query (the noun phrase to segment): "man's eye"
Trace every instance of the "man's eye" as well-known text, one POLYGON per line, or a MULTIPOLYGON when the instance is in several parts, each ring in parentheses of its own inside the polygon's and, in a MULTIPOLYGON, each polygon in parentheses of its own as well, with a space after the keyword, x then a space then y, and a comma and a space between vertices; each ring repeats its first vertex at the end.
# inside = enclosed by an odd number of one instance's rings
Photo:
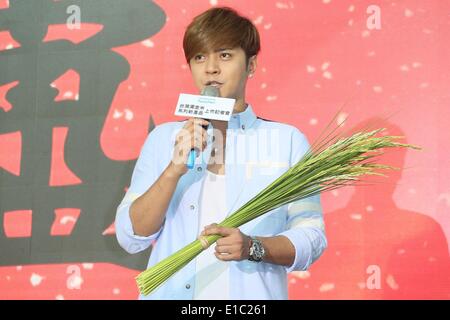
POLYGON ((225 53, 221 53, 221 57, 227 59, 231 58, 232 55, 229 53, 223 52, 225 53))
POLYGON ((200 61, 203 60, 203 55, 197 55, 195 56, 194 57, 195 62, 196 61, 200 61))

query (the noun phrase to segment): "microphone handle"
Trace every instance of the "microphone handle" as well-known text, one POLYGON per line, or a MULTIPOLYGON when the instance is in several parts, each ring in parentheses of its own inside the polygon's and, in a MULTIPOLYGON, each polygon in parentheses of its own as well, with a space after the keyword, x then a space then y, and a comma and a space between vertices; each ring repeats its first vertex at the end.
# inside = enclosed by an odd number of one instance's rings
MULTIPOLYGON (((186 164, 188 169, 193 169, 194 167, 195 161, 196 155, 197 157, 196 152, 197 152, 196 148, 192 148, 190 151, 190 152, 187 159, 187 164, 186 164)), ((202 127, 207 131, 208 125, 203 125, 202 127)))
POLYGON ((192 169, 194 166, 196 155, 196 151, 193 147, 190 152, 187 160, 187 164, 186 164, 188 169, 192 169))

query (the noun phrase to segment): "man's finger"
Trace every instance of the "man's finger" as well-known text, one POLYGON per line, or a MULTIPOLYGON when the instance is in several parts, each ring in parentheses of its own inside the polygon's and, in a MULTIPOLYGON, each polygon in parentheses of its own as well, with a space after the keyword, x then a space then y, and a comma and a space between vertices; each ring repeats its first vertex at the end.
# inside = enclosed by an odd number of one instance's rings
POLYGON ((235 228, 228 228, 216 225, 214 226, 206 227, 204 231, 204 235, 211 235, 215 234, 223 236, 228 236, 232 234, 234 229, 235 228))
POLYGON ((233 252, 233 250, 234 246, 230 245, 217 245, 215 248, 215 252, 222 254, 229 254, 233 252))
POLYGON ((231 245, 235 243, 236 243, 236 239, 235 239, 231 237, 222 237, 217 240, 216 243, 218 246, 227 245, 231 245))
POLYGON ((236 258, 234 254, 222 254, 215 252, 214 253, 217 259, 224 261, 229 261, 236 260, 236 258))

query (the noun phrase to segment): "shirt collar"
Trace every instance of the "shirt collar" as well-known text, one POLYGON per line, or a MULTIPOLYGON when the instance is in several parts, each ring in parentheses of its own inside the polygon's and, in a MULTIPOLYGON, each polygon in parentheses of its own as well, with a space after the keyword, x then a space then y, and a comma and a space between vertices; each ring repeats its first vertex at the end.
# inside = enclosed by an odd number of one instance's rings
POLYGON ((229 128, 238 128, 242 130, 250 129, 252 125, 253 125, 257 118, 250 104, 248 104, 246 109, 243 111, 238 113, 234 113, 231 117, 229 123, 229 128))

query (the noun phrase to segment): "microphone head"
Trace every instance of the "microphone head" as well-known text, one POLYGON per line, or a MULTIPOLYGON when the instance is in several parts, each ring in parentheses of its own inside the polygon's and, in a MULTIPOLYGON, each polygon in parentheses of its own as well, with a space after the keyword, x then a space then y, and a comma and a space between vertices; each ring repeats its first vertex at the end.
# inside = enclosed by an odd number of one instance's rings
POLYGON ((206 86, 202 89, 201 94, 201 95, 205 96, 218 97, 220 96, 220 93, 218 88, 214 86, 206 86))

